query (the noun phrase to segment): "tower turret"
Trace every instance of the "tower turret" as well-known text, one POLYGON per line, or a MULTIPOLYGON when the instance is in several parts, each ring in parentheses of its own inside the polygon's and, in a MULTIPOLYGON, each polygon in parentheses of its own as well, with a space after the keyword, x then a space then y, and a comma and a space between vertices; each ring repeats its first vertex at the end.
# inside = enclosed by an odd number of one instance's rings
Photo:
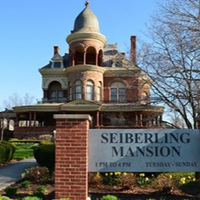
POLYGON ((71 34, 67 37, 66 41, 67 41, 69 45, 70 59, 70 64, 71 66, 78 65, 84 65, 89 64, 91 65, 102 66, 103 62, 103 49, 105 45, 106 41, 106 37, 100 33, 99 23, 97 18, 95 14, 89 9, 89 3, 90 2, 86 1, 84 10, 79 14, 75 20, 74 27, 74 28, 71 32, 71 34))

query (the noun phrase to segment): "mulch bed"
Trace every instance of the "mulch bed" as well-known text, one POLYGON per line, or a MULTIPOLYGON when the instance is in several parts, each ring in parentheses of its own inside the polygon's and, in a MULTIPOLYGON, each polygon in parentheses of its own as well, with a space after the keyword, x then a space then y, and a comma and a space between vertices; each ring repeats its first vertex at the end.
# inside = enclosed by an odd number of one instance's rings
MULTIPOLYGON (((187 199, 187 200, 191 199, 195 200, 193 199, 197 199, 199 198, 194 198, 193 196, 193 198, 186 196, 181 196, 166 194, 167 195, 163 194, 145 194, 147 195, 141 194, 125 194, 119 193, 121 194, 115 193, 113 194, 109 193, 109 194, 117 196, 120 200, 146 200, 150 198, 152 198, 156 200, 180 200, 187 199)), ((91 200, 100 200, 102 196, 106 195, 107 194, 91 193, 92 197, 91 200)))
MULTIPOLYGON (((192 195, 184 192, 178 189, 172 188, 162 188, 140 187, 135 187, 129 188, 117 186, 101 185, 96 186, 92 185, 93 186, 89 185, 89 192, 91 199, 92 200, 100 200, 102 196, 104 196, 108 194, 117 196, 120 200, 146 200, 150 198, 152 198, 156 200, 190 200, 188 199, 195 200, 200 198, 197 198, 198 190, 200 194, 200 187, 196 188, 197 189, 195 192, 195 188, 191 189, 196 193, 192 195)), ((17 188, 17 196, 21 199, 24 197, 32 195, 36 188, 40 186, 45 185, 46 189, 45 194, 45 198, 42 200, 53 200, 54 198, 54 184, 37 184, 31 183, 31 187, 30 187, 26 189, 21 187, 23 180, 11 186, 17 188)), ((5 191, 0 191, 0 195, 4 194, 5 196, 5 191)))
MULTIPOLYGON (((146 200, 150 198, 152 198, 158 200, 179 200, 188 199, 186 200, 193 199, 191 200, 198 199, 196 195, 190 195, 183 192, 177 189, 171 188, 157 189, 145 187, 134 187, 130 189, 123 188, 114 186, 103 186, 101 187, 91 187, 89 188, 89 192, 91 196, 91 200, 100 200, 102 196, 104 196, 108 194, 116 196, 121 200, 146 200)), ((200 192, 200 187, 199 190, 200 192)))
MULTIPOLYGON (((150 198, 152 198, 156 200, 180 200, 187 199, 187 200, 191 199, 193 200, 198 199, 195 195, 191 195, 185 194, 179 190, 167 189, 160 191, 155 189, 149 188, 133 187, 135 188, 129 189, 124 188, 109 186, 103 186, 100 188, 94 187, 90 187, 89 190, 89 194, 91 198, 91 200, 100 200, 102 196, 104 196, 108 194, 116 196, 121 200, 146 200, 150 198)), ((32 184, 30 185, 32 186, 27 189, 21 188, 21 182, 12 185, 12 187, 18 188, 17 196, 21 199, 24 197, 31 195, 33 192, 37 187, 42 186, 39 184, 32 184)), ((45 196, 43 200, 53 200, 54 198, 54 185, 48 184, 44 186, 46 187, 46 189, 45 196)), ((5 194, 4 191, 0 191, 0 194, 5 194)))

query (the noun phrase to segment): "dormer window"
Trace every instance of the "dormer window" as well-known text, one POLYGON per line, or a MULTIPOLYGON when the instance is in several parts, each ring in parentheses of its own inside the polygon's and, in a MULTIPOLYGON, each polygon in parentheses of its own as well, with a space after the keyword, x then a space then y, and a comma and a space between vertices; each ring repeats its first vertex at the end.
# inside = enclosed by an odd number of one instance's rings
POLYGON ((63 58, 59 53, 59 47, 58 46, 54 46, 54 56, 50 59, 52 60, 51 67, 52 68, 64 68, 63 59, 63 58))
POLYGON ((54 62, 53 65, 54 63, 54 68, 61 68, 61 62, 54 62))

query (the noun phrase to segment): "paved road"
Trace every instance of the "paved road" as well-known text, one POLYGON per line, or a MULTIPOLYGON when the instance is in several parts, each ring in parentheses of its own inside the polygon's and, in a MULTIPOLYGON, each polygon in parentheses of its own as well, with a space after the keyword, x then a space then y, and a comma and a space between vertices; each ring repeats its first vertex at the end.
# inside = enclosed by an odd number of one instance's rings
POLYGON ((2 190, 10 185, 15 183, 20 180, 21 180, 21 174, 25 172, 25 168, 26 169, 33 166, 37 165, 37 164, 34 158, 30 158, 25 160, 24 160, 11 164, 1 167, 0 168, 0 190, 2 190))

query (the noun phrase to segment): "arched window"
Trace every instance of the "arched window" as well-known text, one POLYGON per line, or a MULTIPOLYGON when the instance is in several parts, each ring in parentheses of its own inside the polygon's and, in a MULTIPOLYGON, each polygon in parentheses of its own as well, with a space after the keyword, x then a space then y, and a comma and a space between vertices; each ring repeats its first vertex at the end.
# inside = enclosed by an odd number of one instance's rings
POLYGON ((78 99, 82 99, 82 82, 79 80, 78 79, 75 83, 75 99, 77 100, 78 99))
POLYGON ((101 101, 102 99, 102 84, 99 80, 97 87, 97 101, 101 101))
POLYGON ((121 103, 126 101, 126 87, 123 83, 119 82, 115 82, 111 84, 110 89, 110 98, 111 102, 117 102, 121 103))
POLYGON ((86 88, 86 100, 94 100, 94 85, 93 81, 87 81, 86 88))
POLYGON ((75 65, 80 65, 84 63, 84 50, 82 46, 78 46, 76 49, 75 54, 75 65))
POLYGON ((49 101, 52 102, 61 102, 63 101, 64 93, 61 87, 61 84, 59 82, 55 81, 54 81, 50 83, 48 91, 49 91, 49 101))
POLYGON ((96 65, 96 51, 94 47, 88 47, 86 57, 86 64, 96 65))

